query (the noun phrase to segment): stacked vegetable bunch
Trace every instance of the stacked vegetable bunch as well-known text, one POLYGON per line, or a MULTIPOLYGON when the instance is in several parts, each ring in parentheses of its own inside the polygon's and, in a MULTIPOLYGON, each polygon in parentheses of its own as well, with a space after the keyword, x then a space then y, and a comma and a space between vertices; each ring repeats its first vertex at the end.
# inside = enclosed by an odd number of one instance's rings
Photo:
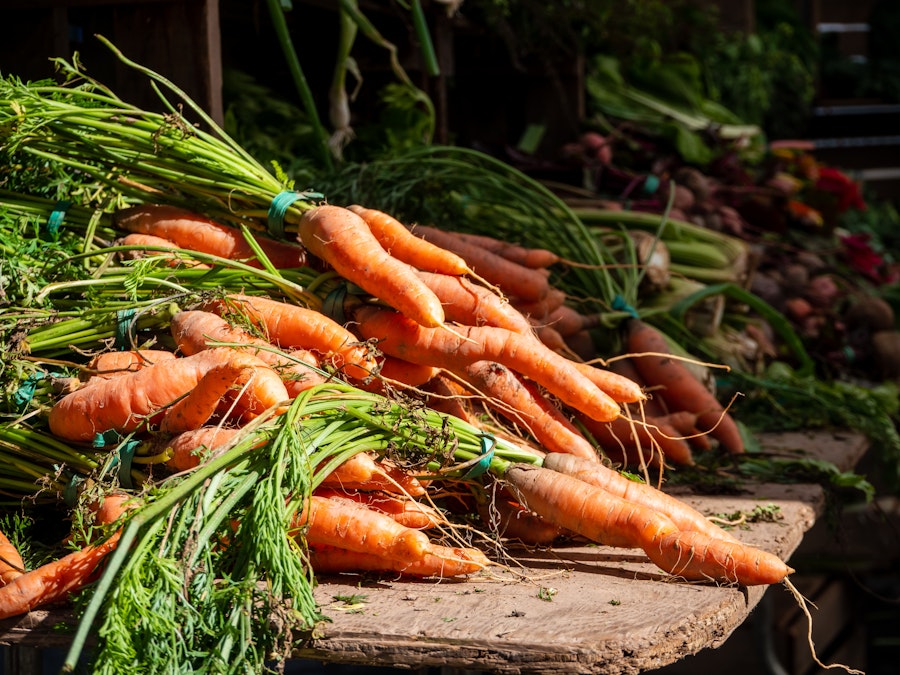
MULTIPOLYGON (((163 115, 130 107, 72 63, 59 62, 68 84, 3 82, 0 104, 3 152, 20 167, 7 184, 30 177, 31 191, 4 194, 4 226, 51 244, 24 248, 8 289, 3 319, 7 407, 0 434, 3 492, 21 504, 66 502, 75 513, 74 552, 28 571, 12 550, 2 555, 0 616, 9 617, 62 600, 91 581, 67 663, 73 668, 94 629, 99 642, 92 655, 98 671, 118 672, 141 662, 160 672, 213 661, 225 672, 261 667, 322 621, 311 592, 315 572, 379 570, 430 578, 489 572, 493 564, 477 543, 496 545, 514 532, 496 528, 498 509, 511 508, 508 523, 537 518, 543 543, 576 535, 611 546, 640 548, 662 570, 685 579, 744 584, 780 583, 792 571, 778 557, 746 546, 686 505, 641 481, 630 480, 600 460, 619 446, 603 435, 634 436, 659 466, 678 459, 661 448, 672 432, 639 414, 647 394, 630 376, 580 361, 557 332, 547 267, 560 261, 547 251, 478 238, 478 261, 462 251, 471 238, 402 224, 382 210, 329 204, 322 194, 300 192, 256 163, 184 97, 207 131, 191 124, 175 104, 163 115), (485 506, 493 527, 454 529, 454 511, 474 511, 485 506), (67 185, 77 185, 77 204, 57 199, 67 185), (41 284, 28 284, 25 268, 41 269, 41 284)), ((641 373, 658 372, 673 395, 701 395, 647 325, 634 319, 628 332, 641 373)), ((729 452, 742 452, 741 440, 718 403, 708 395, 696 399, 688 417, 699 438, 709 430, 729 452)), ((169 82, 118 55, 155 84, 181 95, 169 82)))

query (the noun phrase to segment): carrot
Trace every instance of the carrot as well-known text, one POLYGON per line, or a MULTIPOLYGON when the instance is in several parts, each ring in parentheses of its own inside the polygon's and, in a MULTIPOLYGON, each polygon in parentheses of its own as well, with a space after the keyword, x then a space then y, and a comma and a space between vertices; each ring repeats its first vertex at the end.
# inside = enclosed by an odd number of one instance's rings
POLYGON ((607 453, 611 457, 616 455, 616 450, 621 450, 624 462, 631 465, 647 462, 658 464, 660 451, 666 460, 679 465, 694 465, 690 444, 683 439, 675 428, 662 422, 649 419, 642 421, 629 419, 623 415, 609 423, 598 423, 582 415, 580 419, 587 430, 607 453))
POLYGON ((166 462, 166 466, 177 471, 189 470, 198 466, 202 463, 206 456, 220 446, 230 441, 239 433, 241 429, 221 427, 201 427, 180 433, 166 443, 166 448, 172 456, 166 462))
POLYGON ((442 546, 432 543, 429 551, 421 560, 407 561, 388 559, 375 555, 350 551, 339 547, 318 545, 310 548, 310 562, 314 571, 321 574, 329 574, 371 572, 398 573, 402 575, 423 578, 435 577, 440 579, 464 576, 476 573, 489 565, 490 561, 478 549, 442 546))
POLYGON ((298 223, 298 236, 302 244, 314 255, 325 261, 342 276, 377 298, 394 307, 417 323, 429 327, 438 327, 444 325, 445 317, 440 301, 417 276, 414 268, 388 254, 371 232, 363 219, 348 209, 324 204, 305 212, 298 223))
POLYGON ((568 337, 581 331, 593 328, 599 325, 599 315, 585 315, 568 305, 563 304, 550 312, 539 321, 540 324, 549 326, 553 328, 564 337, 568 337))
POLYGON ((93 357, 79 373, 79 379, 89 382, 95 379, 109 379, 133 372, 158 362, 175 359, 178 357, 172 352, 165 350, 143 349, 141 350, 117 351, 104 352, 93 357))
POLYGON ((627 348, 636 367, 649 387, 659 387, 660 394, 671 410, 687 410, 697 414, 697 429, 709 432, 728 453, 739 454, 744 452, 744 444, 740 430, 732 417, 723 407, 712 392, 698 380, 684 364, 670 356, 671 352, 662 333, 642 320, 631 320, 627 333, 627 348))
POLYGON ((368 345, 360 343, 355 335, 332 319, 321 313, 311 309, 263 297, 235 294, 204 303, 201 309, 215 313, 233 323, 239 323, 241 319, 261 330, 265 338, 283 349, 307 349, 323 356, 334 367, 353 379, 364 380, 377 372, 377 360, 368 345))
MULTIPOLYGON (((140 247, 148 249, 175 249, 182 248, 176 242, 160 237, 148 234, 131 233, 119 239, 115 243, 120 246, 140 247)), ((168 264, 172 267, 183 265, 193 268, 207 269, 211 266, 196 260, 177 255, 172 257, 168 264)), ((136 249, 121 252, 120 256, 126 260, 135 260, 148 255, 168 255, 155 250, 142 250, 136 249)))
POLYGON ((423 327, 407 319, 398 313, 365 305, 357 310, 358 330, 367 339, 375 339, 384 352, 412 362, 439 367, 459 374, 470 364, 484 360, 495 361, 535 381, 567 404, 603 422, 613 419, 620 413, 618 404, 577 370, 570 361, 546 348, 532 337, 522 335, 506 329, 486 326, 457 326, 454 332, 423 327))
POLYGON ((122 433, 134 431, 147 424, 156 424, 165 416, 167 407, 193 390, 207 372, 224 363, 241 366, 253 374, 249 388, 235 403, 238 413, 249 419, 287 400, 287 391, 277 374, 263 362, 249 354, 240 354, 228 348, 216 348, 187 357, 161 362, 111 380, 101 380, 81 388, 63 397, 51 408, 48 418, 51 432, 62 438, 73 441, 92 441, 97 434, 112 430, 122 433))
POLYGON ((686 439, 691 446, 700 451, 707 451, 711 449, 712 445, 706 432, 701 432, 697 427, 697 415, 689 411, 678 411, 669 414, 647 417, 647 421, 658 426, 667 425, 673 429, 681 436, 686 439))
POLYGON ((508 260, 529 268, 536 269, 546 268, 563 261, 557 254, 547 249, 526 247, 485 235, 457 232, 455 234, 463 241, 479 246, 508 260))
POLYGON ((420 270, 454 276, 461 276, 473 273, 465 260, 454 253, 414 235, 406 226, 392 216, 379 210, 367 208, 357 205, 351 205, 346 208, 361 217, 380 244, 391 256, 420 270))
POLYGON ((635 365, 634 361, 629 358, 616 358, 608 362, 608 368, 609 370, 627 378, 641 387, 645 394, 645 398, 641 402, 641 410, 645 416, 660 417, 670 413, 665 403, 660 396, 656 395, 656 391, 648 388, 646 383, 635 365))
POLYGON ((5 586, 25 572, 24 563, 18 550, 2 531, 0 531, 0 587, 5 586))
POLYGON ((98 544, 88 546, 19 576, 0 589, 0 620, 27 613, 37 608, 66 601, 71 593, 76 592, 92 581, 101 562, 116 546, 119 536, 117 531, 113 536, 98 544))
MULTIPOLYGON (((115 225, 129 232, 152 235, 173 241, 180 248, 197 251, 235 260, 244 260, 252 266, 260 267, 255 254, 240 229, 215 222, 201 215, 176 207, 165 205, 144 204, 119 210, 115 215, 115 225)), ((302 247, 289 243, 254 234, 254 238, 272 264, 277 268, 296 268, 306 266, 306 253, 302 247)))
POLYGON ((532 334, 531 323, 505 299, 489 289, 474 283, 463 277, 421 271, 417 274, 435 294, 443 305, 446 319, 463 324, 478 326, 485 325, 505 328, 524 334, 532 334))
POLYGON ((412 363, 392 356, 385 356, 382 361, 379 372, 379 377, 392 382, 397 382, 404 385, 415 387, 425 384, 440 372, 439 368, 412 363))
POLYGON ((192 355, 209 348, 211 342, 230 343, 243 346, 231 347, 253 355, 271 366, 281 377, 291 398, 317 384, 325 382, 326 378, 316 370, 319 366, 318 359, 308 350, 293 350, 287 355, 277 352, 271 343, 261 338, 256 337, 238 326, 233 326, 226 320, 214 313, 200 310, 184 310, 174 315, 170 324, 170 330, 180 351, 186 355, 192 355))
POLYGON ((573 362, 574 366, 584 375, 607 394, 615 401, 621 403, 634 403, 645 400, 646 396, 639 384, 632 380, 613 371, 581 362, 573 362))
POLYGON ((481 247, 467 243, 453 233, 432 227, 419 225, 413 229, 413 233, 434 244, 458 255, 465 260, 469 268, 480 277, 510 296, 530 301, 536 301, 546 296, 550 289, 549 281, 543 271, 531 269, 510 261, 481 247))
POLYGON ((668 573, 692 580, 708 580, 753 585, 778 583, 793 571, 776 556, 738 542, 712 538, 705 533, 680 531, 669 517, 648 507, 623 499, 571 476, 532 465, 512 465, 503 476, 517 498, 527 507, 560 526, 578 533, 592 541, 615 547, 641 548, 654 563, 668 573))
POLYGON ((426 401, 429 408, 446 415, 451 415, 470 423, 475 427, 477 421, 470 402, 470 393, 458 383, 443 375, 438 375, 429 382, 425 388, 426 392, 426 401))
POLYGON ((345 498, 359 503, 369 508, 389 516, 402 525, 415 529, 430 529, 446 521, 438 511, 429 505, 410 498, 381 492, 354 490, 338 490, 330 488, 319 488, 314 492, 318 496, 332 498, 345 498))
POLYGON ((536 439, 543 449, 549 452, 566 452, 594 461, 600 461, 596 450, 581 434, 576 428, 535 386, 524 381, 503 365, 488 361, 481 361, 470 365, 464 370, 463 378, 486 398, 486 403, 515 424, 522 427, 536 439))
POLYGON ((504 490, 495 496, 478 499, 476 506, 479 514, 488 531, 506 539, 519 541, 528 545, 542 546, 550 545, 562 535, 563 529, 523 507, 504 490))
POLYGON ((586 462, 571 455, 549 454, 543 459, 543 466, 548 469, 569 475, 630 502, 644 506, 667 516, 681 531, 697 531, 721 540, 738 541, 735 537, 680 500, 646 483, 631 480, 602 464, 586 462))
POLYGON ((530 319, 537 321, 545 321, 550 314, 563 306, 567 297, 566 293, 559 289, 551 287, 545 296, 538 300, 530 300, 514 297, 510 298, 510 303, 521 313, 530 319))
POLYGON ((379 490, 391 493, 407 494, 413 497, 423 496, 426 491, 422 482, 400 469, 397 465, 385 460, 377 461, 367 453, 359 451, 320 479, 320 485, 348 490, 354 489, 367 490, 379 490))
POLYGON ((403 526, 389 516, 366 507, 349 499, 320 497, 312 494, 305 508, 292 525, 292 529, 300 533, 302 527, 307 544, 335 546, 362 553, 374 554, 380 557, 408 562, 423 559, 430 551, 431 542, 423 532, 403 526))

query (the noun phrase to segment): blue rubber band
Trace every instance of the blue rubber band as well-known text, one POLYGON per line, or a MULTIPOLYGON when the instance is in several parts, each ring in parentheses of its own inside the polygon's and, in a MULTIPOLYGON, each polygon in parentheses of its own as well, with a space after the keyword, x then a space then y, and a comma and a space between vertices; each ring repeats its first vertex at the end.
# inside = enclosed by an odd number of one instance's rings
POLYGON ((481 434, 481 456, 478 461, 463 476, 464 479, 472 479, 480 476, 487 472, 494 457, 496 441, 492 434, 481 434))
POLYGON ((124 351, 130 348, 132 344, 134 335, 132 330, 133 328, 132 320, 135 314, 135 308, 120 310, 116 313, 115 345, 118 350, 124 351))
POLYGON ((59 229, 65 218, 67 211, 71 207, 71 202, 67 200, 58 200, 48 219, 46 226, 46 230, 49 235, 55 239, 58 235, 59 229))
POLYGON ((115 429, 110 429, 103 432, 97 432, 93 438, 92 445, 95 448, 102 448, 116 444, 122 441, 122 437, 115 429))
POLYGON ((137 439, 132 439, 120 445, 117 454, 113 456, 110 468, 114 468, 118 465, 117 476, 120 486, 126 489, 132 489, 133 487, 131 476, 132 461, 140 443, 137 439))
POLYGON ((268 229, 269 233, 276 237, 283 238, 285 233, 284 230, 284 217, 292 204, 301 198, 301 193, 294 191, 283 191, 277 195, 273 199, 268 210, 267 217, 268 229))
POLYGON ((21 410, 31 401, 34 396, 38 382, 47 375, 43 372, 39 371, 31 374, 18 388, 13 394, 13 401, 18 411, 21 410))
POLYGON ((645 194, 651 195, 657 192, 660 186, 660 181, 658 177, 652 174, 646 176, 642 189, 645 194))
POLYGON ((64 489, 63 494, 64 503, 70 507, 74 507, 76 503, 78 494, 78 487, 84 479, 83 477, 76 474, 73 474, 67 483, 64 489))
POLYGON ((612 302, 612 309, 619 311, 623 311, 629 314, 633 318, 637 319, 640 318, 638 313, 635 308, 625 301, 625 300, 621 295, 617 295, 612 302))

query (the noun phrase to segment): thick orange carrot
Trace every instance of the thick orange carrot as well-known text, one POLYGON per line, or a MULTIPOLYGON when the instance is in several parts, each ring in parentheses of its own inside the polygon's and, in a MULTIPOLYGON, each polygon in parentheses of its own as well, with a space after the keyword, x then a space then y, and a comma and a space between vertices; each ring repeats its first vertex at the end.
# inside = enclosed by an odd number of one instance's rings
POLYGON ((439 368, 412 363, 392 356, 385 356, 381 363, 379 374, 381 378, 404 385, 416 387, 425 384, 440 372, 439 368))
POLYGON ((724 540, 737 541, 735 537, 680 500, 645 483, 631 480, 602 464, 587 462, 571 455, 549 454, 544 458, 543 465, 548 469, 575 477, 581 481, 598 487, 629 502, 642 505, 667 516, 679 530, 701 532, 711 537, 724 540))
POLYGON ((174 353, 166 350, 143 349, 141 350, 117 351, 104 352, 92 358, 79 374, 79 379, 89 382, 95 379, 109 379, 133 372, 161 361, 176 359, 178 357, 174 353))
POLYGON ((48 419, 52 433, 67 440, 89 442, 99 433, 114 430, 124 433, 134 431, 146 424, 159 423, 165 413, 166 408, 191 391, 205 374, 215 367, 227 362, 244 365, 254 373, 249 386, 235 403, 236 411, 249 419, 287 400, 288 394, 278 375, 268 365, 249 354, 242 354, 228 348, 215 348, 191 356, 161 362, 111 380, 101 380, 70 393, 61 399, 51 408, 48 419))
POLYGON ((504 490, 500 490, 499 494, 486 496, 477 500, 477 510, 488 532, 493 533, 502 538, 519 541, 525 544, 539 546, 546 546, 551 544, 563 534, 563 530, 559 526, 524 508, 504 490))
POLYGON ((380 557, 408 562, 423 559, 430 551, 431 542, 423 532, 402 525, 386 515, 348 499, 338 498, 327 498, 311 495, 303 513, 299 515, 292 527, 303 534, 310 545, 330 545, 362 553, 369 553, 380 557))
POLYGON ((131 233, 115 241, 116 245, 123 246, 139 247, 152 250, 142 250, 138 248, 121 252, 120 256, 127 260, 135 260, 150 255, 170 255, 169 266, 174 267, 181 265, 188 266, 192 268, 204 268, 208 269, 210 265, 202 263, 192 258, 177 255, 173 257, 169 254, 159 252, 155 249, 175 249, 182 248, 174 241, 153 235, 137 233, 131 233))
POLYGON ((428 553, 420 560, 411 561, 393 560, 370 554, 351 551, 338 547, 317 545, 310 548, 310 562, 314 571, 321 574, 355 573, 370 572, 398 573, 403 576, 440 579, 464 576, 476 573, 491 563, 478 549, 443 546, 432 544, 428 553))
POLYGON ((0 587, 5 586, 16 578, 20 576, 25 572, 24 563, 18 550, 1 530, 0 533, 0 587))
POLYGON ((486 398, 485 403, 518 426, 523 428, 534 437, 543 449, 549 452, 562 452, 574 454, 591 461, 600 461, 596 450, 560 410, 547 400, 535 386, 524 381, 505 366, 491 361, 479 361, 467 367, 463 375, 464 379, 486 398))
POLYGON ((202 427, 178 434, 167 442, 166 448, 172 456, 166 462, 166 466, 177 471, 188 470, 199 466, 207 454, 231 440, 239 433, 241 429, 221 427, 202 427))
POLYGON ((444 311, 439 300, 418 277, 414 268, 388 254, 371 232, 363 219, 348 209, 324 204, 305 212, 298 223, 298 236, 302 244, 314 255, 325 261, 342 276, 382 301, 392 306, 417 323, 429 327, 441 327, 445 320, 444 311))
POLYGON ((505 299, 489 289, 474 283, 463 277, 419 271, 418 275, 435 294, 443 305, 446 319, 463 324, 476 326, 487 325, 505 328, 524 334, 531 334, 532 330, 529 321, 505 299))
MULTIPOLYGON (((214 222, 204 216, 174 206, 146 204, 120 210, 115 216, 115 224, 129 232, 153 235, 175 242, 178 247, 236 260, 243 260, 256 267, 260 266, 255 254, 239 229, 214 222)), ((254 233, 254 238, 275 268, 293 268, 306 266, 306 251, 298 245, 273 239, 254 233)))
POLYGON ((313 493, 318 496, 330 498, 346 498, 364 505, 368 508, 386 514, 402 525, 415 529, 429 529, 447 521, 434 507, 419 501, 406 497, 377 491, 347 490, 341 490, 320 487, 313 493))
POLYGON ((405 494, 414 497, 424 496, 426 489, 420 480, 399 468, 396 464, 384 459, 378 461, 366 452, 359 452, 338 466, 328 474, 321 477, 320 486, 349 490, 355 489, 372 491, 379 490, 390 493, 405 494))
POLYGON ((92 581, 99 566, 103 560, 116 546, 119 536, 118 532, 106 540, 96 545, 91 545, 19 576, 0 589, 0 620, 27 613, 38 608, 66 601, 71 593, 76 592, 92 581))
POLYGON ((456 254, 465 260, 469 268, 480 277, 510 296, 530 301, 536 301, 546 296, 550 289, 550 284, 545 274, 540 270, 531 269, 510 261, 479 246, 467 243, 453 233, 432 227, 419 225, 413 229, 413 233, 438 246, 456 254))
POLYGON ((545 322, 552 312, 563 306, 567 297, 566 293, 559 289, 551 287, 543 298, 535 301, 531 301, 515 297, 510 298, 510 303, 521 313, 533 322, 545 322))
POLYGON ((780 582, 793 571, 776 556, 739 542, 716 539, 698 531, 685 532, 678 529, 669 517, 650 508, 626 500, 570 476, 532 465, 513 465, 503 476, 522 503, 548 520, 599 543, 612 546, 641 548, 655 564, 668 573, 687 579, 751 585, 762 585, 780 582))
POLYGON ((545 268, 562 261, 559 255, 547 249, 526 247, 485 235, 457 232, 456 235, 462 240, 484 248, 506 259, 526 267, 536 269, 545 268))
POLYGON ((272 367, 281 377, 291 398, 317 384, 323 383, 326 378, 318 370, 319 364, 317 358, 308 350, 293 350, 287 354, 279 353, 272 343, 255 336, 214 313, 201 310, 187 310, 176 313, 171 321, 170 330, 181 353, 189 356, 209 348, 211 343, 229 343, 246 346, 232 348, 252 354, 272 367))
POLYGON ((680 465, 694 465, 690 444, 680 436, 676 429, 662 422, 651 420, 631 420, 623 415, 609 423, 599 423, 582 415, 579 420, 610 457, 615 457, 617 451, 621 451, 625 462, 630 465, 644 461, 650 464, 658 464, 660 451, 667 461, 680 465))
POLYGON ((386 353, 416 363, 443 368, 460 374, 470 364, 484 360, 495 361, 535 381, 567 404, 599 421, 610 421, 619 415, 619 405, 589 380, 568 360, 545 347, 535 339, 506 329, 487 326, 456 326, 453 332, 423 327, 407 319, 398 313, 365 305, 357 310, 358 329, 364 338, 378 340, 378 346, 386 353))
POLYGON ((627 334, 627 349, 636 367, 649 387, 658 387, 660 395, 672 411, 685 410, 698 414, 697 427, 702 431, 709 431, 729 453, 738 454, 744 452, 744 443, 740 430, 732 416, 728 413, 710 390, 680 361, 671 357, 671 351, 662 333, 652 326, 640 320, 631 320, 629 324, 627 334))
POLYGON ((573 362, 574 366, 597 386, 610 396, 614 400, 620 403, 636 403, 645 399, 646 395, 639 384, 632 380, 613 371, 582 362, 573 362))
POLYGON ((540 324, 549 326, 553 328, 564 337, 568 337, 584 330, 596 327, 599 323, 599 317, 582 314, 572 307, 564 304, 553 310, 539 321, 540 324))
POLYGON ((261 331, 264 337, 283 349, 306 349, 322 355, 333 367, 352 378, 363 381, 377 372, 377 361, 369 346, 361 343, 354 334, 324 314, 308 308, 263 297, 236 294, 204 303, 201 309, 215 313, 233 323, 247 322, 261 331))
POLYGON ((379 210, 367 208, 357 205, 350 205, 348 209, 362 218, 368 226, 371 232, 381 245, 391 256, 420 270, 456 276, 466 275, 472 273, 466 261, 454 253, 412 234, 406 226, 392 216, 379 210))

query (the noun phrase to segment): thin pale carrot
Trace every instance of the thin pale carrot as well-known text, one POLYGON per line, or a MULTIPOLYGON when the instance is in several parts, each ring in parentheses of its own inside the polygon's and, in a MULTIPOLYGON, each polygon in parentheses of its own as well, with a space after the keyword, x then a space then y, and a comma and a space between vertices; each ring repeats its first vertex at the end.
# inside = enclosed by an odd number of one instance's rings
POLYGON ((329 317, 317 311, 301 306, 264 297, 235 294, 203 303, 201 309, 215 313, 234 324, 244 322, 260 331, 263 337, 285 350, 307 349, 321 355, 338 371, 356 380, 365 380, 377 372, 378 365, 374 354, 367 344, 361 343, 355 334, 329 317))
POLYGON ((642 549, 655 564, 668 573, 687 579, 751 585, 766 585, 780 582, 794 571, 775 555, 738 542, 713 538, 705 533, 679 530, 669 517, 648 507, 623 499, 571 476, 532 465, 512 465, 503 476, 516 496, 524 505, 560 526, 578 533, 593 541, 611 546, 642 549))
POLYGON ((435 294, 443 305, 446 319, 463 324, 476 326, 485 325, 500 327, 526 334, 531 334, 531 325, 527 319, 504 298, 489 289, 474 283, 463 277, 421 271, 417 274, 435 294))
POLYGON ((463 378, 485 397, 485 403, 533 436, 543 449, 549 452, 562 452, 574 454, 587 460, 600 461, 596 450, 561 411, 548 400, 534 385, 524 381, 505 366, 491 361, 481 361, 470 365, 464 371, 463 378))
POLYGON ((462 240, 484 248, 506 259, 526 267, 536 269, 547 268, 563 260, 557 254, 547 249, 527 247, 485 235, 457 232, 457 236, 462 240))
POLYGON ((387 515, 371 509, 349 499, 320 497, 312 494, 305 507, 292 526, 295 531, 302 534, 310 545, 330 545, 362 553, 369 553, 380 557, 408 562, 423 559, 430 551, 431 542, 422 531, 403 526, 387 515))
POLYGON ((0 587, 5 586, 25 572, 24 563, 18 550, 2 531, 0 531, 0 587))
POLYGON ((302 216, 298 225, 298 236, 302 244, 314 255, 325 261, 342 276, 382 301, 392 306, 417 323, 429 327, 438 327, 444 325, 445 317, 441 303, 434 294, 418 277, 414 268, 388 254, 371 232, 363 219, 348 209, 324 204, 307 211, 302 216))
POLYGON ((439 367, 459 374, 470 364, 484 360, 495 361, 535 381, 565 403, 599 421, 609 421, 620 415, 619 405, 579 371, 571 361, 548 349, 535 339, 506 329, 487 326, 456 326, 454 332, 423 327, 392 311, 364 305, 355 314, 358 323, 357 330, 367 339, 377 340, 379 348, 386 353, 412 362, 439 367))
POLYGON ((79 389, 63 397, 51 408, 48 418, 51 432, 66 440, 89 442, 99 433, 113 430, 123 433, 134 431, 148 424, 158 424, 166 413, 168 407, 189 393, 207 372, 224 363, 241 364, 254 373, 250 386, 234 403, 238 414, 250 418, 287 400, 288 394, 280 378, 268 365, 249 354, 242 354, 228 348, 216 348, 187 357, 164 361, 110 380, 102 380, 79 389))
POLYGON ((651 325, 639 320, 631 320, 627 330, 627 349, 639 372, 649 387, 658 388, 659 393, 671 411, 686 410, 698 414, 697 425, 699 430, 709 432, 728 453, 737 454, 744 453, 744 443, 740 430, 732 416, 727 412, 712 392, 680 361, 672 357, 670 349, 662 333, 651 325))
POLYGON ((599 324, 599 315, 586 315, 581 313, 576 309, 568 305, 563 304, 547 314, 539 323, 552 327, 564 337, 568 337, 581 331, 594 328, 599 324))
POLYGON ((609 493, 633 503, 642 505, 667 516, 680 530, 702 532, 711 537, 729 541, 738 541, 735 537, 680 500, 646 483, 630 479, 602 464, 586 462, 574 456, 556 453, 547 455, 542 463, 548 469, 574 477, 585 483, 598 487, 609 493))
POLYGON ((268 364, 279 374, 292 398, 315 385, 323 383, 326 379, 319 371, 319 361, 309 350, 293 350, 287 354, 278 351, 273 344, 252 334, 239 326, 230 324, 227 320, 214 313, 201 310, 185 310, 173 315, 170 325, 170 330, 180 351, 186 355, 192 355, 211 347, 213 343, 232 343, 232 348, 251 354, 268 364))
POLYGON ((451 232, 428 226, 418 225, 412 230, 414 234, 440 247, 456 254, 465 260, 468 266, 477 275, 502 291, 506 295, 530 301, 536 301, 546 296, 551 288, 546 275, 540 270, 531 269, 510 261, 481 247, 467 243, 451 232))
POLYGON ((471 548, 451 547, 432 544, 429 552, 420 560, 408 561, 389 559, 370 554, 351 551, 333 546, 314 546, 309 550, 312 569, 321 574, 359 573, 368 572, 397 573, 402 576, 443 579, 470 575, 480 571, 491 563, 485 555, 476 549, 471 548))
MULTIPOLYGON (((255 253, 240 229, 218 223, 202 215, 169 205, 145 204, 120 210, 115 215, 115 224, 128 232, 153 235, 175 242, 179 248, 197 251, 235 260, 243 260, 253 266, 260 267, 255 253)), ((254 233, 253 237, 270 262, 278 269, 304 267, 307 261, 305 250, 300 246, 254 233)))
POLYGON ((621 450, 625 461, 630 465, 645 463, 659 464, 652 459, 659 460, 660 451, 667 461, 680 465, 694 465, 690 444, 678 432, 675 428, 662 422, 651 420, 634 420, 622 416, 608 423, 598 423, 583 416, 580 421, 608 455, 615 456, 616 450, 621 450))
POLYGON ((578 370, 615 401, 621 403, 636 403, 645 399, 646 395, 639 384, 627 377, 610 370, 582 362, 572 362, 578 370))
POLYGON ((563 306, 567 298, 567 294, 560 289, 551 287, 543 298, 533 301, 515 297, 510 297, 510 302, 518 311, 531 320, 537 322, 545 322, 552 312, 563 306))
POLYGON ((502 538, 519 541, 527 545, 549 546, 563 535, 563 529, 517 503, 505 490, 500 490, 498 494, 491 494, 478 499, 476 506, 480 517, 488 532, 493 533, 502 538))

